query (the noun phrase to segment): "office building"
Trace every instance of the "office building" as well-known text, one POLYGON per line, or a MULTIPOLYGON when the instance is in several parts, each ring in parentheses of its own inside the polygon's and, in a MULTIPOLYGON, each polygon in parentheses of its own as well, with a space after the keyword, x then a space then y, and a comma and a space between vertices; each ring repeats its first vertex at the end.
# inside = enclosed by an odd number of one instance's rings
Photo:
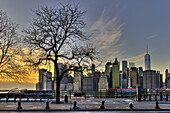
POLYGON ((156 88, 159 89, 161 87, 160 84, 161 83, 160 78, 160 71, 156 71, 156 88))
POLYGON ((147 47, 147 52, 144 57, 145 59, 145 70, 151 70, 151 63, 150 56, 148 52, 148 48, 147 47))
POLYGON ((83 75, 83 71, 82 73, 81 69, 78 69, 78 71, 74 71, 74 81, 73 85, 74 87, 74 91, 81 91, 81 78, 83 75))
POLYGON ((36 89, 39 90, 52 90, 52 73, 48 71, 45 69, 40 69, 39 72, 39 81, 36 85, 36 89))
MULTIPOLYGON (((68 82, 68 72, 65 73, 63 72, 67 69, 67 65, 66 65, 62 63, 58 63, 59 76, 64 73, 63 77, 62 78, 62 79, 60 83, 60 90, 62 91, 66 91, 66 86, 68 82)), ((56 70, 54 70, 54 90, 56 90, 56 77, 57 75, 56 70)), ((54 68, 55 68, 55 67, 54 66, 54 68)))
POLYGON ((155 89, 156 87, 156 83, 157 85, 156 80, 156 71, 154 70, 145 70, 143 73, 143 89, 155 89))
POLYGON ((143 88, 143 68, 141 67, 139 67, 139 74, 138 79, 138 83, 141 87, 142 90, 143 88))
POLYGON ((165 84, 166 88, 168 88, 169 90, 170 86, 170 72, 169 74, 168 69, 166 69, 165 74, 165 78, 166 76, 165 80, 165 84))
POLYGON ((100 80, 99 78, 98 89, 100 91, 106 91, 108 88, 108 80, 106 74, 103 72, 101 75, 100 80))
POLYGON ((108 81, 108 87, 111 88, 112 88, 112 78, 111 80, 112 76, 112 66, 111 62, 107 62, 105 66, 105 73, 107 77, 108 81))
POLYGON ((130 75, 132 86, 132 87, 136 88, 137 85, 139 85, 138 82, 138 77, 139 79, 138 74, 138 69, 135 67, 131 67, 130 71, 130 75))
POLYGON ((123 74, 122 79, 122 88, 127 88, 128 86, 128 72, 127 65, 127 61, 122 61, 122 76, 123 74))
POLYGON ((160 88, 164 87, 163 86, 163 76, 164 75, 160 74, 160 88))
POLYGON ((66 84, 66 91, 73 91, 73 77, 72 76, 68 76, 68 82, 66 84))
POLYGON ((112 88, 120 88, 120 76, 119 67, 119 63, 116 57, 115 60, 115 61, 112 65, 112 88))
POLYGON ((97 79, 92 76, 87 76, 89 77, 83 76, 82 77, 82 84, 81 88, 82 86, 82 91, 98 91, 98 84, 97 79))

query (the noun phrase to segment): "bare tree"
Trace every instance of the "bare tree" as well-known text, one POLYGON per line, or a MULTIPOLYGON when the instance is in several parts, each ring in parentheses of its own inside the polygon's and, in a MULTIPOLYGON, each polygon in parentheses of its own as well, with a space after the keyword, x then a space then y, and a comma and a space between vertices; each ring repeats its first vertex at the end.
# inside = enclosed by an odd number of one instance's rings
POLYGON ((10 18, 8 18, 7 14, 1 10, 0 11, 0 77, 2 78, 18 80, 22 78, 21 77, 20 75, 24 74, 24 70, 21 69, 22 64, 19 62, 18 55, 17 56, 18 51, 16 46, 18 42, 17 41, 17 34, 16 32, 18 28, 18 24, 12 22, 10 18))
POLYGON ((85 25, 84 20, 84 16, 86 12, 79 9, 78 5, 70 4, 65 4, 67 5, 60 4, 60 6, 56 8, 52 7, 44 6, 35 11, 35 18, 33 18, 32 22, 29 28, 25 30, 24 30, 26 34, 25 39, 32 51, 29 53, 39 55, 38 61, 30 59, 27 59, 27 62, 33 63, 35 67, 36 66, 42 63, 46 64, 50 61, 54 63, 54 68, 56 73, 55 77, 56 83, 56 102, 60 102, 60 83, 65 73, 69 72, 70 71, 77 71, 82 70, 89 69, 89 64, 91 64, 95 57, 95 53, 96 53, 94 49, 91 45, 87 45, 87 40, 89 39, 86 35, 85 37, 84 29, 85 25), (64 64, 69 65, 67 69, 61 72, 60 72, 58 64, 61 60, 64 64))

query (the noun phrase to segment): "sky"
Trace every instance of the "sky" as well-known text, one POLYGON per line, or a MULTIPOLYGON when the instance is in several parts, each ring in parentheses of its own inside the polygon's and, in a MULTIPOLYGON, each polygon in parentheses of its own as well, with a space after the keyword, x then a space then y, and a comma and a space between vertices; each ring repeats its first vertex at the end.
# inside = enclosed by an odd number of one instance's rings
MULTIPOLYGON (((126 60, 129 62, 135 62, 137 67, 144 67, 144 57, 148 44, 149 52, 151 59, 151 69, 159 71, 164 75, 165 69, 169 69, 170 59, 170 20, 170 4, 169 0, 122 0, 73 0, 75 3, 79 3, 80 9, 87 11, 85 18, 84 18, 87 25, 86 31, 88 34, 92 34, 91 41, 96 48, 100 52, 100 56, 103 62, 99 70, 104 71, 104 65, 109 61, 113 62, 116 56, 119 62, 122 62, 122 60, 126 60)), ((71 0, 0 0, 0 9, 8 14, 11 19, 20 25, 20 32, 23 28, 27 28, 31 20, 34 15, 32 11, 44 5, 49 5, 47 6, 57 7, 61 3, 69 3, 71 0)), ((35 85, 29 85, 29 88, 35 89, 35 85)), ((25 86, 21 88, 27 88, 27 84, 25 86)), ((9 84, 7 81, 3 84, 9 84)))

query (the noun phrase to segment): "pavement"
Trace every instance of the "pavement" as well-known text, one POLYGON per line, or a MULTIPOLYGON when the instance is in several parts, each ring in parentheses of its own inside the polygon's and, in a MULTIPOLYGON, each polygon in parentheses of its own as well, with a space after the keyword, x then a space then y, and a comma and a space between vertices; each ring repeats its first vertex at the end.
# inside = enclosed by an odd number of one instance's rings
MULTIPOLYGON (((144 101, 138 102, 128 98, 95 98, 91 97, 93 98, 75 98, 69 99, 69 102, 67 103, 56 104, 52 103, 56 99, 51 99, 49 100, 49 104, 50 110, 47 110, 45 109, 47 100, 42 100, 45 102, 34 102, 33 98, 29 100, 32 102, 25 102, 24 103, 25 99, 22 99, 21 101, 22 110, 17 110, 18 104, 18 102, 13 102, 12 103, 13 99, 9 99, 9 102, 3 102, 5 101, 2 97, 0 104, 0 112, 24 112, 48 112, 67 112, 74 113, 72 112, 84 113, 95 112, 100 113, 104 112, 106 113, 117 112, 115 111, 122 113, 121 112, 125 111, 128 113, 139 112, 143 113, 150 112, 165 112, 170 113, 170 101, 158 101, 160 109, 158 110, 154 108, 156 104, 155 105, 156 101, 144 101), (105 109, 100 109, 100 107, 103 100, 104 102, 105 109), (80 109, 73 109, 74 102, 77 102, 77 107, 80 109), (133 109, 130 109, 129 107, 129 103, 133 103, 133 109)), ((61 101, 64 101, 64 99, 61 99, 61 101)), ((15 100, 18 101, 19 101, 19 99, 15 100)))

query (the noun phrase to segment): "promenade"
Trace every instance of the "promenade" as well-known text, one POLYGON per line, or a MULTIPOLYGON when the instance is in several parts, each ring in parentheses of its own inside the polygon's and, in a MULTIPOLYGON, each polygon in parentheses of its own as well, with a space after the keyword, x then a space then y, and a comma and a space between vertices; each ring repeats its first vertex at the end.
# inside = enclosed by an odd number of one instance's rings
MULTIPOLYGON (((54 99, 50 99, 49 101, 50 111, 75 111, 73 108, 73 104, 76 100, 77 104, 77 107, 80 108, 75 110, 78 111, 98 111, 102 110, 100 108, 102 101, 104 101, 105 111, 143 111, 158 111, 154 108, 155 106, 156 101, 143 101, 139 102, 132 100, 134 99, 122 98, 101 98, 103 99, 95 98, 73 98, 67 103, 57 104, 51 103, 55 100, 54 99), (130 109, 129 104, 131 102, 132 102, 134 107, 132 108, 134 109, 130 109)), ((30 99, 31 102, 23 102, 26 100, 22 99, 21 101, 22 111, 48 111, 46 110, 45 109, 47 100, 42 100, 45 102, 32 102, 34 101, 30 99)), ((0 102, 0 110, 1 112, 8 111, 16 111, 18 106, 18 102, 12 102, 12 98, 11 101, 9 98, 9 102, 4 102, 0 102)), ((165 101, 157 101, 159 102, 159 106, 161 111, 170 112, 170 101, 165 101)), ((64 101, 64 99, 61 99, 61 101, 64 101)), ((4 99, 2 97, 1 101, 4 99)))

